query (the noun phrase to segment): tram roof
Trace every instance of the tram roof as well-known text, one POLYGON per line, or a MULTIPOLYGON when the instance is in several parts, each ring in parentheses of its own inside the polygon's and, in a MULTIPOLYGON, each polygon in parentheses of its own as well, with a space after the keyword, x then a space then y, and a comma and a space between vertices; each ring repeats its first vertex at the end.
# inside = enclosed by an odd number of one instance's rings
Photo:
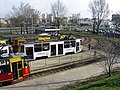
POLYGON ((32 44, 45 43, 56 42, 69 41, 75 41, 77 39, 71 39, 67 40, 53 40, 49 41, 51 40, 47 41, 40 41, 30 42, 22 43, 22 45, 27 44, 32 44))
POLYGON ((9 60, 8 56, 7 58, 0 58, 0 61, 9 60))

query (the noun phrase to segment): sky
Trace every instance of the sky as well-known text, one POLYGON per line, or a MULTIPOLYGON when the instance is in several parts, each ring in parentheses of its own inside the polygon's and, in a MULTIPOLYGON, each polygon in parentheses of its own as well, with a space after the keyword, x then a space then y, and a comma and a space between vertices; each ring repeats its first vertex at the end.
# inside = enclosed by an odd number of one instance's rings
MULTIPOLYGON (((15 7, 19 7, 20 6, 20 2, 22 2, 26 4, 27 3, 29 3, 32 7, 33 8, 38 10, 42 13, 48 14, 46 13, 51 13, 51 4, 57 1, 58 0, 0 0, 0 18, 6 18, 8 13, 12 10, 13 4, 15 7)), ((91 14, 88 7, 89 2, 93 0, 59 0, 67 7, 68 13, 67 15, 69 16, 69 15, 74 13, 77 14, 75 13, 79 13, 81 14, 81 18, 91 18, 91 14)), ((114 14, 120 10, 120 0, 106 0, 106 1, 109 5, 109 6, 111 13, 109 17, 110 19, 111 17, 111 15, 114 14)))

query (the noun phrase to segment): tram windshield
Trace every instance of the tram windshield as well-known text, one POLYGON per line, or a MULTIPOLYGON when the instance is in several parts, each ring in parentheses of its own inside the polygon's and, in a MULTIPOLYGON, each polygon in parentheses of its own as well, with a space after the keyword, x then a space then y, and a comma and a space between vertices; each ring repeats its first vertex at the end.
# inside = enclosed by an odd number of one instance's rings
POLYGON ((7 53, 7 50, 0 50, 0 54, 7 53))
POLYGON ((9 73, 10 71, 10 65, 8 64, 9 65, 4 65, 0 66, 0 74, 5 73, 9 73))

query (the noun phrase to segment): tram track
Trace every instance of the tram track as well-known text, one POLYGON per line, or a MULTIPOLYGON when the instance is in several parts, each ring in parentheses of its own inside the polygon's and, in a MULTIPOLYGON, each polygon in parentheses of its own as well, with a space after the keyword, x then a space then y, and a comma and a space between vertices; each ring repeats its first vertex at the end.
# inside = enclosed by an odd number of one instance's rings
POLYGON ((95 58, 91 57, 93 58, 88 58, 84 60, 80 60, 69 63, 65 63, 60 65, 53 66, 53 67, 46 68, 39 70, 37 70, 34 72, 35 71, 31 72, 30 77, 26 80, 28 80, 40 77, 48 75, 57 73, 61 72, 75 68, 81 67, 82 66, 87 65, 101 61, 103 58, 104 57, 93 57, 95 58))

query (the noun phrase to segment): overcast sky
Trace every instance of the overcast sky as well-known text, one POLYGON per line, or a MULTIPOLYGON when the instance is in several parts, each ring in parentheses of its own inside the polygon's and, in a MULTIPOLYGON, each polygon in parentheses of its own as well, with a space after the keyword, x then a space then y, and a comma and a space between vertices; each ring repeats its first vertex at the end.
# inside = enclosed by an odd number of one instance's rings
MULTIPOLYGON (((6 17, 6 16, 10 11, 11 10, 13 5, 15 5, 17 8, 20 4, 20 2, 27 3, 29 3, 33 8, 38 10, 42 13, 51 13, 51 3, 53 3, 58 0, 0 0, 0 18, 2 18, 6 17)), ((72 14, 73 13, 81 13, 81 18, 91 18, 91 13, 89 12, 88 3, 93 0, 61 0, 66 7, 67 7, 68 11, 68 15, 72 14)), ((106 1, 109 5, 111 12, 111 14, 113 14, 119 11, 120 9, 120 0, 106 0, 106 1)), ((110 16, 111 18, 111 15, 110 16)))

